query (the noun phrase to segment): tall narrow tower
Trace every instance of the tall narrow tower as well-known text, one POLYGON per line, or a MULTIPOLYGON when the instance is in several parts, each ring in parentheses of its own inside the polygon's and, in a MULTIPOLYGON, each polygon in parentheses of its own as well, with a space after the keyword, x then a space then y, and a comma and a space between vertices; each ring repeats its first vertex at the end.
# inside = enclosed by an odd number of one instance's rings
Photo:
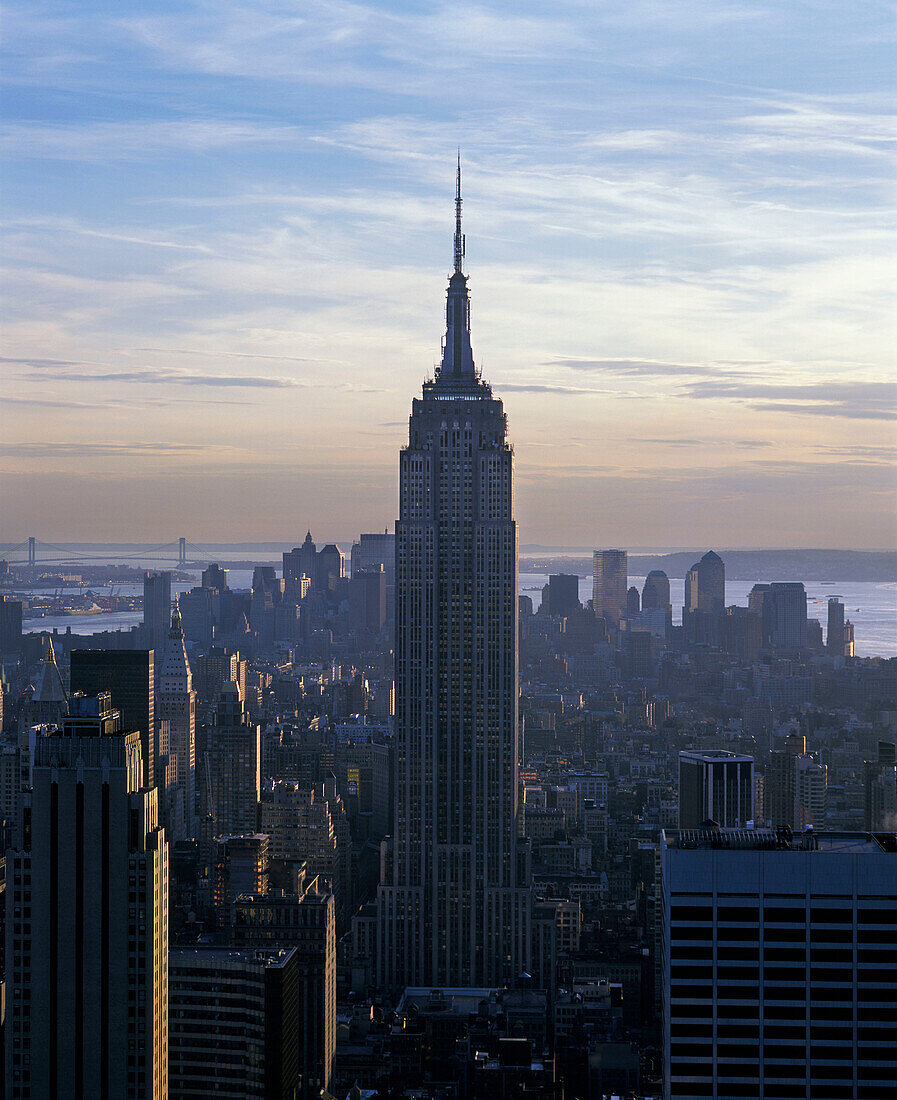
POLYGON ((158 676, 156 715, 160 723, 167 722, 167 771, 165 789, 165 817, 169 838, 172 842, 194 838, 197 833, 195 799, 196 775, 195 744, 195 717, 196 699, 190 665, 187 656, 179 609, 177 600, 173 609, 170 628, 158 676))
POLYGON ((447 292, 446 334, 441 365, 411 408, 408 445, 400 453, 400 517, 396 526, 396 808, 392 842, 386 851, 379 900, 378 976, 381 986, 510 986, 529 961, 530 870, 528 851, 517 832, 517 725, 518 703, 517 605, 517 530, 513 515, 512 453, 502 404, 475 370, 470 341, 467 277, 462 270, 460 164, 457 184, 454 265, 447 292))

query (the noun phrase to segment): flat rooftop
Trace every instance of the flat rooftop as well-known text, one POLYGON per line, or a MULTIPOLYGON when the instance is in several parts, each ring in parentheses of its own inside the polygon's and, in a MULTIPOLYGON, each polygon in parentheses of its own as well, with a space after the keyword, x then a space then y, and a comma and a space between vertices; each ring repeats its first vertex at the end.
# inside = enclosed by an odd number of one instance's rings
POLYGON ((699 829, 662 830, 662 845, 668 849, 691 850, 751 850, 813 852, 834 852, 857 855, 879 855, 883 853, 897 853, 897 834, 888 833, 842 832, 821 832, 810 831, 794 834, 788 828, 762 829, 697 828, 699 829))

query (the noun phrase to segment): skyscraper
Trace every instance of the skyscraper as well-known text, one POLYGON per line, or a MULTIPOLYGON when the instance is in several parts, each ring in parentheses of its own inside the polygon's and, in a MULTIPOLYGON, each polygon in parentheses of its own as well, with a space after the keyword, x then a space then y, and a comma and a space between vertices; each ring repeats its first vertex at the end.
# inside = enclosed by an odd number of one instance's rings
POLYGON ((208 735, 206 772, 211 792, 211 810, 217 834, 233 834, 254 833, 256 829, 261 777, 261 740, 260 727, 252 722, 236 682, 228 682, 223 687, 217 704, 213 728, 208 735))
POLYGON ((790 834, 784 830, 706 830, 662 831, 660 853, 662 935, 658 938, 663 1005, 664 1097, 822 1098, 855 1097, 865 1100, 892 1098, 897 1075, 894 1020, 897 1015, 897 953, 894 942, 894 898, 897 893, 897 847, 892 836, 855 833, 790 834))
POLYGON ((687 573, 685 587, 685 602, 683 608, 683 624, 688 642, 720 645, 722 619, 725 608, 725 567, 721 558, 714 551, 708 551, 687 573))
POLYGON ((168 845, 159 823, 157 791, 143 787, 140 737, 124 730, 108 693, 93 699, 75 695, 62 729, 37 737, 30 804, 24 807, 21 847, 10 852, 11 920, 7 923, 8 1015, 6 1026, 6 1095, 11 1098, 121 1097, 130 1100, 163 1100, 167 1097, 168 959, 168 845))
POLYGON ((593 555, 593 609, 596 615, 603 616, 609 626, 617 626, 626 609, 627 583, 627 552, 623 550, 594 550, 593 555))
POLYGON ((168 722, 168 740, 166 790, 166 821, 169 838, 171 842, 194 838, 196 834, 195 788, 196 784, 195 723, 196 695, 193 689, 192 674, 186 651, 177 601, 172 614, 171 625, 159 670, 157 715, 160 722, 168 722))
POLYGON ((710 750, 700 751, 684 750, 679 752, 679 828, 697 828, 709 819, 724 827, 742 827, 753 818, 754 776, 754 759, 746 755, 737 755, 724 750, 710 750))
POLYGON ((143 622, 146 635, 146 646, 150 649, 156 649, 159 656, 167 634, 171 611, 171 571, 160 571, 155 573, 149 572, 144 573, 144 595, 143 622))
POLYGON ((845 624, 844 605, 838 596, 831 596, 828 601, 828 607, 826 645, 826 650, 834 656, 844 656, 844 628, 845 624))
POLYGON ((408 444, 400 454, 400 517, 396 526, 396 653, 397 793, 392 849, 385 854, 385 873, 379 892, 378 974, 382 986, 490 986, 511 984, 528 965, 530 906, 528 855, 517 831, 518 716, 517 597, 517 530, 513 515, 513 458, 502 404, 475 368, 470 341, 467 276, 462 271, 464 253, 459 166, 453 270, 447 291, 446 334, 441 364, 412 406, 408 444))
POLYGON ((112 705, 120 711, 123 729, 139 731, 144 772, 143 782, 146 787, 155 786, 155 739, 156 731, 154 677, 154 650, 122 650, 92 649, 88 650, 73 650, 70 656, 70 680, 72 692, 80 692, 89 696, 95 696, 102 692, 109 692, 112 698, 112 705))

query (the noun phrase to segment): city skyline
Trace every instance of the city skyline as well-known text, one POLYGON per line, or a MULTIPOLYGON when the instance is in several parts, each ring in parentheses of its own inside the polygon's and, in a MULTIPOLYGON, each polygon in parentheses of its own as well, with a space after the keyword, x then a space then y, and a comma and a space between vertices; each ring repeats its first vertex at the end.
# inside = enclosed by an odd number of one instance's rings
POLYGON ((306 529, 376 530, 397 517, 394 456, 407 423, 395 415, 436 357, 443 276, 451 266, 443 229, 456 145, 461 142, 475 283, 473 330, 489 377, 506 399, 515 442, 521 543, 624 545, 727 545, 891 547, 894 440, 885 298, 891 283, 887 216, 891 32, 884 9, 781 10, 775 5, 566 7, 548 20, 538 9, 479 5, 454 22, 445 9, 306 8, 304 20, 284 6, 175 6, 156 15, 95 3, 73 20, 60 4, 7 11, 7 310, 0 504, 17 531, 50 539, 154 538, 189 530, 194 540, 251 539, 259 529, 287 539, 306 529))

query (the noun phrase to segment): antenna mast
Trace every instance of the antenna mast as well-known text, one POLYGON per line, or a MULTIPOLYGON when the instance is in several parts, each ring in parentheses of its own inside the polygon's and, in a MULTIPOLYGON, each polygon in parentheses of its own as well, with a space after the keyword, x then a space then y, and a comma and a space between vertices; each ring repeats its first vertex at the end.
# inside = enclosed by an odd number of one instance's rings
POLYGON ((465 254, 465 238, 462 232, 461 226, 462 210, 460 149, 459 149, 457 163, 456 192, 455 204, 456 220, 454 243, 454 270, 456 274, 462 272, 462 264, 465 254))

